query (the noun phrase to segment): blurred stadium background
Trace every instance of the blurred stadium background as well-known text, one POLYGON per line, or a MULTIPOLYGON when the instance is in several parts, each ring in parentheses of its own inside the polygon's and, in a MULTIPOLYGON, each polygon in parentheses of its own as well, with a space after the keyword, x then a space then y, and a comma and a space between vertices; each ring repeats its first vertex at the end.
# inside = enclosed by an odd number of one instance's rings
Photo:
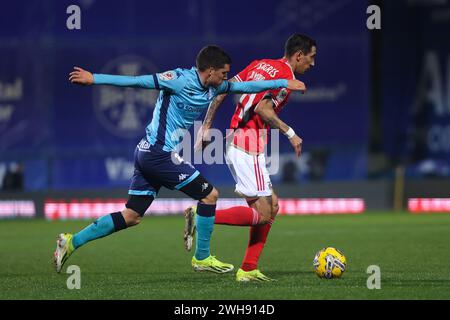
MULTIPOLYGON (((0 219, 0 299, 106 298, 219 299, 376 298, 449 299, 450 278, 448 249, 450 222, 447 215, 418 215, 409 213, 450 212, 450 0, 405 0, 391 1, 335 0, 223 1, 199 0, 179 1, 31 0, 2 2, 0 18, 0 219), (231 77, 254 59, 282 57, 285 39, 297 31, 317 39, 318 51, 315 68, 301 78, 308 87, 307 95, 294 94, 281 116, 304 138, 303 155, 297 160, 284 136, 280 138, 280 170, 272 179, 280 199, 280 213, 262 258, 262 270, 280 281, 260 288, 239 286, 231 276, 201 275, 190 273, 190 254, 182 248, 181 235, 184 221, 179 217, 161 217, 88 246, 70 260, 83 268, 83 290, 66 290, 66 278, 55 274, 50 263, 57 233, 79 230, 94 218, 123 208, 133 167, 133 151, 151 117, 157 92, 106 87, 80 87, 69 84, 68 74, 75 65, 97 73, 145 74, 193 66, 197 52, 206 44, 219 44, 233 57, 231 77), (343 250, 350 264, 343 281, 319 282, 311 271, 314 252, 329 244, 343 250), (367 266, 374 264, 381 266, 383 290, 366 290, 367 266), (381 6, 381 30, 368 30, 366 9, 371 3, 381 6), (81 30, 68 30, 66 9, 74 3, 81 8, 81 30), (199 283, 208 284, 199 291, 199 283)), ((215 253, 237 265, 241 260, 248 237, 246 228, 215 227, 212 244, 215 253)), ((220 207, 243 201, 235 197, 232 177, 225 165, 198 165, 199 170, 221 191, 220 207)), ((181 194, 163 189, 147 215, 175 215, 194 202, 181 194)), ((234 110, 234 99, 228 96, 213 124, 224 132, 234 110)))
MULTIPOLYGON (((296 159, 286 139, 281 138, 280 170, 272 179, 282 201, 282 213, 309 213, 360 212, 373 209, 450 211, 450 162, 450 10, 448 1, 425 1, 413 0, 368 2, 359 0, 275 1, 231 1, 221 2, 201 0, 181 1, 175 5, 171 2, 136 1, 114 2, 94 0, 64 1, 49 1, 4 2, 0 22, 0 215, 5 218, 22 216, 77 217, 81 214, 104 214, 110 206, 122 206, 133 167, 132 156, 135 145, 143 135, 143 128, 151 118, 157 91, 121 90, 103 87, 83 88, 70 85, 66 76, 75 64, 98 73, 143 74, 164 71, 178 66, 191 67, 199 49, 206 44, 214 43, 224 47, 233 57, 232 76, 254 59, 282 56, 284 41, 294 32, 304 33, 316 39, 318 44, 317 64, 313 71, 300 78, 308 85, 307 95, 294 94, 281 116, 305 139, 302 158, 296 159), (366 9, 372 3, 382 7, 382 30, 368 30, 366 9), (68 30, 66 7, 76 3, 81 9, 81 30, 68 30)), ((199 169, 220 188, 222 197, 233 199, 233 180, 225 165, 200 165, 199 169)), ((158 203, 153 207, 154 213, 179 213, 186 203, 175 199, 183 194, 163 192, 158 203)), ((234 110, 234 100, 229 97, 216 118, 215 126, 225 131, 234 110)))

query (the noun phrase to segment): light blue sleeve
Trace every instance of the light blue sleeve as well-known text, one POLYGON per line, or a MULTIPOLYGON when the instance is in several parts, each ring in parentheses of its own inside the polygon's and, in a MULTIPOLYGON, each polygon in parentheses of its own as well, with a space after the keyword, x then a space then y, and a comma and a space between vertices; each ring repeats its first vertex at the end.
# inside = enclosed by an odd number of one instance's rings
POLYGON ((237 82, 233 82, 225 81, 219 86, 217 90, 217 94, 228 93, 256 93, 268 90, 276 89, 281 88, 286 88, 288 85, 288 80, 284 79, 276 79, 278 80, 257 81, 237 82))
POLYGON ((111 75, 105 74, 93 74, 94 80, 94 84, 99 85, 109 85, 125 87, 145 88, 148 89, 164 90, 177 93, 184 88, 186 81, 180 72, 174 71, 168 71, 166 72, 152 75, 134 76, 111 75))
POLYGON ((156 75, 132 76, 113 75, 103 74, 93 74, 94 80, 94 84, 99 85, 109 85, 125 87, 131 87, 153 89, 157 89, 157 81, 155 81, 156 75))
POLYGON ((159 90, 163 90, 171 92, 176 93, 180 92, 185 86, 187 82, 186 78, 183 73, 179 68, 175 70, 170 70, 163 73, 157 73, 154 78, 159 90))

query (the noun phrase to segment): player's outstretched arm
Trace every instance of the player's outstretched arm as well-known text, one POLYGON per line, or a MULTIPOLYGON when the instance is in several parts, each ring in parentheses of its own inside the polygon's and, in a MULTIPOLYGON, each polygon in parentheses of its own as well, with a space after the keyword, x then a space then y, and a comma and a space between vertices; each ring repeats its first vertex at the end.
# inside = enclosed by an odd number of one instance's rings
POLYGON ((280 79, 275 80, 256 81, 236 82, 227 82, 228 87, 225 92, 240 93, 256 93, 268 90, 283 88, 286 88, 293 91, 301 91, 303 94, 306 90, 306 87, 304 83, 296 79, 292 80, 280 79))
POLYGON ((74 69, 69 75, 69 81, 72 83, 82 85, 109 85, 125 87, 131 87, 153 89, 159 89, 159 85, 158 81, 154 75, 134 76, 111 75, 103 74, 94 74, 90 72, 79 67, 74 67, 74 69))
POLYGON ((299 157, 301 153, 302 145, 302 139, 296 134, 295 134, 294 130, 281 120, 275 112, 273 107, 273 103, 271 99, 262 99, 255 108, 255 112, 259 115, 264 122, 274 129, 279 129, 282 133, 288 137, 291 144, 297 156, 299 157))

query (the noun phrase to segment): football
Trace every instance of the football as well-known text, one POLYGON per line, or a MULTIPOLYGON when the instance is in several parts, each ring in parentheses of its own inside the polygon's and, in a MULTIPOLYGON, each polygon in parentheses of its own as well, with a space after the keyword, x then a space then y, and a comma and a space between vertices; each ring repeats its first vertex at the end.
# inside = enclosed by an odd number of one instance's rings
POLYGON ((344 254, 337 249, 332 247, 326 247, 317 252, 315 256, 313 261, 314 271, 319 278, 331 279, 334 278, 340 278, 346 269, 347 265, 347 262, 344 254))

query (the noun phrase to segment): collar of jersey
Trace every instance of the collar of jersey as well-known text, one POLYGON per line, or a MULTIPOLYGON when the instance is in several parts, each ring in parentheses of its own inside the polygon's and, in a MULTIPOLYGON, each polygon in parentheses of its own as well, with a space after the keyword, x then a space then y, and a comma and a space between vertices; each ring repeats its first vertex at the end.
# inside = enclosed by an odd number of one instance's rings
POLYGON ((203 86, 205 85, 203 85, 199 76, 198 71, 196 67, 191 68, 194 70, 197 77, 198 82, 202 89, 203 88, 205 90, 209 89, 203 86))
POLYGON ((282 58, 278 60, 286 64, 290 69, 292 73, 293 77, 293 79, 296 79, 295 74, 291 66, 288 61, 285 57, 282 58))

